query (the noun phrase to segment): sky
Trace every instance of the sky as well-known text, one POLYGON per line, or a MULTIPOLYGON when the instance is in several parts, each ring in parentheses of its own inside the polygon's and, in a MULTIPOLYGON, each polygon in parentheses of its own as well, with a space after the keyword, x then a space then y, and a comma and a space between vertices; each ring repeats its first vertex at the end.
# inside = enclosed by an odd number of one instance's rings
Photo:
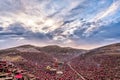
POLYGON ((109 44, 116 43, 120 42, 120 0, 0 0, 0 49, 2 49, 20 45, 29 44, 39 46, 52 45, 56 45, 65 46, 84 49, 90 49, 109 44))

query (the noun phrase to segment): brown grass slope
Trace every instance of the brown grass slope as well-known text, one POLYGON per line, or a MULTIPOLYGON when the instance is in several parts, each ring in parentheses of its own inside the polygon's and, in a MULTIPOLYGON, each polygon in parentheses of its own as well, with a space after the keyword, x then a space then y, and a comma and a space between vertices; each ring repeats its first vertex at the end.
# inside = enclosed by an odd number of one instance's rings
POLYGON ((57 58, 57 59, 65 61, 65 60, 69 60, 77 56, 86 52, 86 50, 78 49, 76 49, 68 47, 61 47, 56 45, 52 45, 43 47, 38 47, 30 45, 23 45, 21 46, 15 47, 7 49, 1 50, 0 51, 0 56, 1 56, 0 58, 4 58, 5 56, 9 56, 10 58, 10 55, 14 55, 14 56, 16 55, 17 57, 20 56, 25 59, 38 62, 43 62, 48 60, 49 61, 50 59, 53 60, 53 58, 57 58))
POLYGON ((53 57, 48 55, 45 53, 38 50, 37 50, 35 46, 27 45, 23 45, 25 46, 21 46, 7 49, 3 50, 0 50, 0 58, 4 58, 8 57, 11 61, 11 58, 15 58, 19 56, 20 58, 21 56, 22 60, 31 61, 36 63, 37 62, 41 63, 46 62, 52 61, 53 59, 53 57))
POLYGON ((85 53, 86 52, 88 51, 86 50, 80 49, 76 49, 68 47, 62 47, 55 45, 49 45, 51 46, 47 46, 39 48, 37 49, 43 52, 47 53, 58 59, 62 61, 68 61, 73 58, 80 55, 85 53))

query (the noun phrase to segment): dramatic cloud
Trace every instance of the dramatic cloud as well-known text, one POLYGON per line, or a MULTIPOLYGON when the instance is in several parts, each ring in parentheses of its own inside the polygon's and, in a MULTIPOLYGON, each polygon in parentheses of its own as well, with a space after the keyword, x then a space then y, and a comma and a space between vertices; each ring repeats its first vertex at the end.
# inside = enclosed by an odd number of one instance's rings
MULTIPOLYGON (((113 15, 118 12, 118 10, 120 6, 120 0, 117 0, 114 2, 106 9, 97 14, 95 17, 90 20, 90 22, 96 22, 96 23, 98 25, 92 25, 84 32, 87 33, 88 33, 99 27, 102 27, 100 26, 105 24, 103 24, 99 25, 97 22, 97 21, 104 19, 106 17, 112 16, 113 15)), ((108 24, 109 24, 109 23, 108 22, 108 24)))
POLYGON ((83 48, 90 48, 91 42, 95 46, 91 46, 91 47, 95 47, 103 44, 107 42, 114 42, 119 41, 119 37, 118 36, 120 33, 119 29, 120 17, 120 0, 0 0, 0 46, 3 47, 3 44, 10 41, 14 41, 9 45, 25 44, 28 43, 41 45, 52 44, 64 45, 69 46, 83 48), (103 42, 100 41, 104 40, 103 41, 103 42))
POLYGON ((110 15, 114 15, 112 14, 116 13, 120 6, 120 2, 119 4, 120 0, 117 0, 114 2, 106 9, 97 14, 91 21, 95 21, 96 20, 97 21, 109 16, 110 15))

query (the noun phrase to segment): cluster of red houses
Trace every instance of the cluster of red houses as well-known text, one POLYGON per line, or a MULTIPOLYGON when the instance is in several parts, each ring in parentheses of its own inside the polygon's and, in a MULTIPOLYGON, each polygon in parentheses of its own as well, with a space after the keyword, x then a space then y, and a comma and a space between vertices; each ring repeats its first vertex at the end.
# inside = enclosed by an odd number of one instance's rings
MULTIPOLYGON (((0 80, 31 80, 30 78, 28 75, 27 71, 22 70, 15 66, 13 63, 5 61, 0 61, 0 80)), ((33 80, 37 80, 35 79, 31 79, 33 80)))
POLYGON ((101 56, 97 57, 99 56, 92 57, 92 59, 84 60, 80 60, 78 59, 79 60, 74 60, 72 64, 71 62, 72 67, 80 73, 88 80, 120 80, 120 56, 116 55, 103 55, 105 56, 101 56), (89 60, 91 61, 88 61, 89 60))
POLYGON ((30 73, 35 75, 37 78, 37 80, 82 80, 81 77, 78 76, 66 63, 60 62, 45 63, 41 63, 41 65, 39 64, 34 63, 36 62, 28 61, 30 62, 26 62, 19 64, 21 65, 17 65, 19 66, 23 69, 25 69, 30 72, 30 73))

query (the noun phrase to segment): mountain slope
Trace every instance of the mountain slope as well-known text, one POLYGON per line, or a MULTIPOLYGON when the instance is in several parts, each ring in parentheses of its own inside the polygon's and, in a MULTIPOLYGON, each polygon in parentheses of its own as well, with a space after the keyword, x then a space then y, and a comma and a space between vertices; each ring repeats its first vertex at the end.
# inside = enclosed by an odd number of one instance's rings
POLYGON ((75 58, 70 62, 73 67, 87 79, 94 80, 119 80, 120 78, 120 43, 116 43, 118 44, 113 44, 106 46, 95 49, 92 50, 86 53, 75 58))
MULTIPOLYGON (((12 57, 13 58, 19 57, 21 59, 35 62, 39 62, 40 63, 45 61, 48 62, 53 60, 53 57, 48 55, 45 53, 38 50, 37 50, 35 46, 28 45, 24 45, 22 46, 16 47, 3 50, 0 50, 0 58, 7 59, 7 60, 10 59, 10 61, 12 57)), ((17 61, 19 61, 18 59, 17 61)))
POLYGON ((39 48, 37 49, 41 51, 49 54, 62 61, 67 61, 75 57, 85 53, 86 52, 88 51, 86 50, 80 49, 76 49, 68 47, 62 47, 55 45, 49 45, 51 46, 47 46, 39 48))
MULTIPOLYGON (((54 67, 57 69, 63 71, 63 75, 60 75, 62 76, 58 78, 64 79, 66 78, 66 80, 72 77, 74 79, 72 80, 77 79, 81 76, 87 80, 120 80, 120 43, 115 43, 117 44, 113 44, 102 47, 87 51, 85 50, 69 48, 70 47, 60 47, 55 45, 42 47, 38 47, 30 45, 25 45, 17 47, 7 49, 3 50, 0 50, 0 59, 6 60, 12 62, 17 66, 24 70, 26 70, 30 73, 35 75, 41 79, 41 77, 45 80, 47 76, 47 79, 52 79, 54 80, 52 75, 46 74, 46 69, 45 71, 46 66, 51 65, 49 66, 54 66, 55 62, 56 63, 55 59, 62 60, 66 62, 61 66, 63 67, 54 67), (80 76, 77 75, 79 74, 80 76)), ((55 76, 54 76, 57 80, 58 76, 57 75, 55 76)))
MULTIPOLYGON (((86 50, 83 50, 75 49, 67 47, 61 47, 53 45, 52 46, 38 47, 30 45, 24 45, 16 47, 15 47, 3 50, 0 50, 0 59, 10 62, 14 63, 15 65, 21 69, 26 71, 31 74, 35 75, 35 76, 40 78, 40 80, 42 76, 43 80, 49 79, 54 80, 52 75, 48 74, 46 74, 46 68, 47 66, 51 66, 56 68, 57 70, 61 70, 60 69, 60 67, 55 67, 55 66, 56 64, 56 59, 59 63, 59 60, 66 61, 66 60, 68 61, 73 58, 81 54, 84 54, 82 53, 86 50)), ((61 66, 66 67, 61 69, 65 74, 64 74, 60 77, 59 75, 59 78, 64 79, 64 78, 69 79, 69 77, 77 78, 77 75, 65 64, 61 66), (69 69, 69 74, 66 70, 67 67, 69 69), (70 72, 73 75, 69 75, 70 72), (68 75, 65 77, 64 77, 65 75, 66 74, 68 75)), ((58 75, 57 75, 55 76, 54 77, 54 78, 58 78, 58 75)))
POLYGON ((48 57, 52 59, 55 58, 56 58, 63 61, 69 60, 77 56, 86 52, 86 50, 79 49, 75 49, 68 47, 61 47, 56 45, 52 45, 43 47, 38 47, 30 45, 24 45, 16 47, 15 47, 3 50, 0 50, 1 59, 3 56, 17 55, 18 57, 18 55, 24 57, 25 57, 25 60, 27 56, 32 58, 33 61, 34 61, 33 59, 35 59, 39 61, 39 60, 42 61, 39 59, 45 58, 43 59, 48 59, 48 57), (37 59, 35 58, 40 57, 37 59))

